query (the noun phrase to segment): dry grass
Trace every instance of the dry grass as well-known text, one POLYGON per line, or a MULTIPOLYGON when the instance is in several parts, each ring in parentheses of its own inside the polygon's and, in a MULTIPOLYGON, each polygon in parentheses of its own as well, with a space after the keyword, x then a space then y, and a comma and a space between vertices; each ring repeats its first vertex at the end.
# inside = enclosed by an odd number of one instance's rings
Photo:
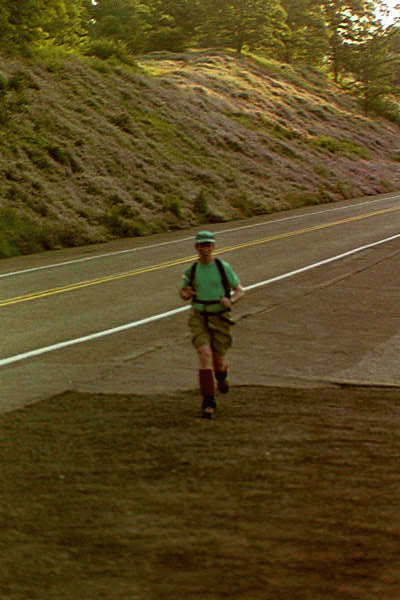
POLYGON ((354 101, 316 72, 300 72, 273 62, 210 51, 177 55, 161 54, 139 58, 137 68, 119 67, 98 60, 51 56, 31 64, 2 61, 0 74, 6 82, 18 76, 18 86, 13 85, 1 100, 0 123, 0 209, 7 219, 0 218, 0 256, 46 248, 103 241, 115 236, 145 235, 207 221, 229 220, 300 205, 400 190, 400 168, 398 153, 399 126, 382 119, 373 120, 360 114, 354 101), (31 247, 22 241, 34 231, 37 244, 31 247), (31 233, 27 236, 23 226, 28 220, 31 233), (198 211, 198 196, 202 197, 202 211, 198 211), (22 219, 10 218, 11 214, 19 215, 22 219), (10 237, 10 221, 14 229, 10 237))

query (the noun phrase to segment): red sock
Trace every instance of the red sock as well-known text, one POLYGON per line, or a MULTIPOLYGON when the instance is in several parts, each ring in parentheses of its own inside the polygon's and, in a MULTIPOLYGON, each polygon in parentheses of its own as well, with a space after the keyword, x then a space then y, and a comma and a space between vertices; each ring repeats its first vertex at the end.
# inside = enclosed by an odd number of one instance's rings
POLYGON ((213 369, 199 369, 199 375, 200 391, 203 396, 214 396, 215 390, 214 384, 213 369))

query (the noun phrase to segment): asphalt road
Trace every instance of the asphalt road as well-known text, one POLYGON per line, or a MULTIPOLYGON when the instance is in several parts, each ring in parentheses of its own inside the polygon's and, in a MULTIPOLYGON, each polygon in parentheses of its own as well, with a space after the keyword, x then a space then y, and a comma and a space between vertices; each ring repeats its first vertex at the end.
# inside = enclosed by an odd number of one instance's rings
MULTIPOLYGON (((231 352, 232 382, 238 385, 287 382, 297 385, 315 385, 322 380, 351 380, 397 384, 398 317, 397 312, 399 294, 398 255, 400 251, 400 193, 304 209, 233 223, 209 226, 217 233, 217 254, 234 266, 248 292, 246 297, 236 309, 235 344, 231 352)), ((193 241, 195 230, 147 238, 137 238, 100 245, 0 261, 0 323, 3 333, 0 357, 1 395, 0 410, 5 411, 68 389, 86 391, 147 393, 196 388, 196 364, 186 331, 186 313, 177 295, 183 270, 194 258, 193 241)))

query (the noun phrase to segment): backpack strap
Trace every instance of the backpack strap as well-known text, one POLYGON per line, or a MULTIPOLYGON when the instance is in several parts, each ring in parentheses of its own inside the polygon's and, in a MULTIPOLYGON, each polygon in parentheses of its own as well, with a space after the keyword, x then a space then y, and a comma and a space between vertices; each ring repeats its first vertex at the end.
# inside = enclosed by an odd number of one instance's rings
POLYGON ((226 297, 230 299, 231 295, 231 289, 226 275, 225 270, 221 261, 219 258, 215 258, 215 262, 218 268, 221 277, 222 283, 224 288, 225 296, 226 297))
POLYGON ((194 287, 195 271, 196 273, 197 263, 198 265, 197 261, 192 264, 189 276, 188 286, 192 288, 194 287))

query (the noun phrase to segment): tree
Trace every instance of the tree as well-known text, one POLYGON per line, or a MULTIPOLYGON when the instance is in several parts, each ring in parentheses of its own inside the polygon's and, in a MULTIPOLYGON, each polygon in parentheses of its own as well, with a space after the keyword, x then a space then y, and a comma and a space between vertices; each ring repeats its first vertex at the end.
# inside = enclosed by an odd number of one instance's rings
POLYGON ((51 41, 55 44, 71 48, 78 47, 87 34, 87 20, 88 16, 83 4, 83 0, 64 0, 53 14, 48 18, 44 20, 44 28, 51 41))
POLYGON ((335 82, 337 82, 342 71, 346 71, 345 64, 349 49, 352 45, 362 43, 377 24, 375 12, 376 4, 369 0, 324 0, 318 3, 322 8, 328 31, 328 39, 330 51, 330 58, 335 82))
POLYGON ((89 7, 92 25, 90 30, 91 34, 94 38, 106 38, 124 42, 130 51, 134 52, 139 52, 144 49, 146 42, 146 35, 150 27, 148 22, 150 10, 147 5, 136 0, 97 0, 95 4, 91 4, 89 7))
POLYGON ((322 63, 329 52, 328 35, 326 24, 322 7, 316 4, 314 0, 281 0, 282 6, 286 13, 286 22, 288 26, 288 30, 287 34, 284 38, 284 50, 281 58, 286 62, 291 63, 295 61, 305 62, 314 65, 319 65, 322 63))
POLYGON ((362 43, 353 48, 349 62, 348 67, 354 75, 356 79, 353 85, 353 91, 362 99, 364 111, 368 112, 377 108, 382 99, 391 95, 397 95, 399 90, 400 54, 394 50, 398 34, 395 28, 385 29, 379 26, 375 31, 369 33, 369 37, 362 43))
POLYGON ((13 52, 14 51, 27 51, 30 44, 40 39, 43 39, 45 35, 44 24, 48 19, 55 16, 57 11, 63 6, 65 0, 14 0, 11 2, 8 0, 0 0, 0 45, 3 51, 13 52))
POLYGON ((252 48, 278 45, 282 44, 280 38, 286 28, 285 21, 285 14, 278 0, 209 0, 204 3, 205 10, 204 21, 201 27, 202 38, 206 41, 214 40, 216 44, 233 47, 240 53, 245 45, 252 48))
POLYGON ((200 0, 147 0, 151 15, 149 20, 151 27, 149 33, 147 47, 149 51, 156 50, 162 50, 179 51, 192 44, 197 36, 197 29, 202 22, 202 12, 200 0))
POLYGON ((3 52, 29 52, 35 43, 51 38, 58 39, 59 43, 75 44, 80 35, 84 34, 84 29, 82 21, 83 15, 83 0, 12 0, 0 0, 0 46, 3 52))

